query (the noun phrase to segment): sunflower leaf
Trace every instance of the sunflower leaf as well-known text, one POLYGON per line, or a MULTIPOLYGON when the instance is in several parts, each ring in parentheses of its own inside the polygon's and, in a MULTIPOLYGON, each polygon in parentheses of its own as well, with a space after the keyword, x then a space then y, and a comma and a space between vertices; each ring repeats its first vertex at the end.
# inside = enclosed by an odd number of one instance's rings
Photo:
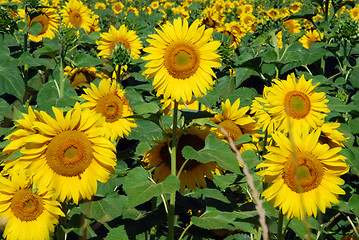
POLYGON ((206 229, 226 229, 234 231, 237 230, 241 230, 247 232, 254 233, 253 224, 242 220, 245 219, 251 218, 258 215, 257 211, 235 212, 224 212, 213 209, 210 209, 204 213, 200 217, 194 216, 191 219, 192 223, 197 226, 206 229))
POLYGON ((230 149, 228 145, 224 142, 219 140, 211 133, 206 139, 204 148, 198 151, 194 150, 191 146, 185 146, 182 151, 183 158, 196 160, 202 163, 207 163, 213 161, 223 168, 236 173, 240 174, 240 170, 238 161, 234 153, 230 149))
POLYGON ((124 181, 123 187, 128 196, 129 202, 130 207, 134 207, 139 205, 149 200, 154 197, 159 196, 162 194, 168 194, 173 192, 179 189, 180 183, 178 178, 172 175, 168 176, 163 182, 159 183, 154 182, 149 178, 149 174, 146 170, 141 167, 137 167, 130 171, 126 177, 124 181))
POLYGON ((125 229, 123 225, 120 226, 116 228, 112 228, 108 229, 109 231, 108 235, 105 238, 105 240, 128 240, 128 237, 125 229))
MULTIPOLYGON (((0 83, 0 95, 7 93, 12 95, 22 100, 23 97, 25 92, 25 85, 20 72, 15 61, 8 56, 9 52, 8 54, 7 52, 6 55, 0 55, 0 74, 1 78, 0 83)), ((2 52, 0 53, 6 53, 5 52, 6 51, 2 52)))

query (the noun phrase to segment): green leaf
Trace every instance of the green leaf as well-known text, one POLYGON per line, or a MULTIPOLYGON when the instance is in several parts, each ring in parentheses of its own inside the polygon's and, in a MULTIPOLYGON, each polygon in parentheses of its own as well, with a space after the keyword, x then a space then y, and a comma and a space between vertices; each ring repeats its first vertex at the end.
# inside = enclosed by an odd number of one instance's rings
POLYGON ((18 98, 18 99, 22 100, 23 97, 25 92, 25 86, 24 81, 21 76, 21 74, 18 68, 17 69, 17 65, 10 57, 2 56, 1 55, 0 62, 0 74, 1 78, 0 83, 0 95, 6 93, 11 94, 18 98))
POLYGON ((260 75, 254 70, 246 67, 237 67, 239 68, 235 68, 236 87, 240 86, 240 85, 252 75, 256 76, 260 75))
POLYGON ((104 198, 101 199, 96 201, 96 200, 86 202, 79 204, 80 208, 84 215, 85 215, 89 218, 97 220, 99 222, 104 223, 112 220, 117 217, 121 216, 124 208, 124 205, 128 203, 127 197, 122 195, 118 195, 116 192, 115 194, 109 195, 104 198))
POLYGON ((225 203, 230 203, 230 201, 217 189, 206 188, 204 189, 198 189, 194 192, 191 195, 191 197, 197 198, 210 199, 215 199, 225 203))
POLYGON ((313 218, 312 217, 308 218, 306 222, 304 221, 299 220, 295 218, 293 218, 290 224, 290 228, 295 232, 300 239, 316 239, 316 235, 315 235, 311 232, 311 228, 314 226, 318 225, 317 221, 313 218))
POLYGON ((162 131, 159 126, 154 123, 150 121, 141 119, 137 119, 136 122, 137 127, 134 129, 132 129, 128 137, 128 139, 142 140, 140 141, 142 142, 146 142, 151 145, 153 144, 152 138, 157 139, 162 139, 163 137, 162 131))
POLYGON ((137 167, 132 169, 125 178, 124 182, 123 187, 128 196, 129 202, 130 207, 134 207, 139 205, 149 200, 162 194, 169 194, 179 189, 180 181, 176 176, 170 175, 166 178, 163 182, 159 183, 152 182, 149 177, 149 172, 141 167, 137 167))
POLYGON ((185 159, 193 159, 199 161, 197 162, 206 163, 214 161, 220 166, 226 169, 235 173, 240 173, 239 163, 234 153, 230 149, 228 145, 224 142, 219 140, 211 133, 205 140, 205 147, 198 151, 194 150, 191 146, 185 146, 182 151, 182 154, 185 159))
POLYGON ((60 108, 73 107, 77 101, 78 96, 74 89, 73 89, 70 84, 66 79, 65 85, 64 96, 60 98, 59 95, 59 90, 57 86, 54 81, 51 81, 45 84, 41 90, 39 91, 37 100, 38 106, 40 110, 43 110, 49 113, 52 112, 52 106, 60 108))
POLYGON ((101 60, 86 53, 79 53, 73 60, 74 62, 77 67, 88 67, 95 66, 101 64, 102 64, 102 60, 101 60))
POLYGON ((329 101, 327 104, 329 109, 332 111, 341 112, 349 112, 355 109, 354 103, 351 103, 347 104, 341 101, 340 100, 330 96, 327 96, 327 98, 329 101))
POLYGON ((108 229, 109 231, 108 235, 105 238, 105 240, 128 240, 128 237, 126 231, 124 227, 124 225, 122 225, 116 228, 112 228, 108 229))
POLYGON ((351 119, 349 122, 349 125, 352 130, 352 134, 358 134, 359 132, 359 118, 354 118, 355 119, 351 119))
POLYGON ((245 219, 251 218, 258 215, 257 211, 237 212, 223 212, 211 209, 211 210, 205 212, 200 217, 194 216, 191 219, 194 225, 206 229, 220 229, 237 230, 241 230, 247 232, 254 233, 254 229, 252 224, 242 220, 245 219))
POLYGON ((214 179, 213 181, 215 185, 221 189, 221 190, 225 190, 227 188, 231 187, 235 180, 236 180, 237 176, 236 174, 231 174, 219 175, 215 174, 214 176, 213 174, 214 179))
POLYGON ((4 118, 4 117, 9 116, 7 115, 11 113, 11 108, 10 106, 4 99, 0 98, 0 124, 1 122, 4 118))
POLYGON ((137 113, 135 114, 142 114, 151 113, 155 113, 159 111, 159 105, 153 102, 148 103, 144 102, 140 104, 135 106, 133 110, 137 113))
POLYGON ((42 24, 36 21, 31 24, 31 27, 32 28, 28 29, 28 33, 35 36, 38 36, 42 30, 42 24))
POLYGON ((29 68, 39 67, 40 66, 44 66, 49 69, 53 69, 55 67, 55 63, 54 60, 50 59, 40 58, 31 56, 31 54, 27 52, 23 52, 25 53, 22 53, 19 59, 18 67, 19 66, 24 66, 26 63, 29 68))
POLYGON ((359 195, 355 194, 354 193, 348 202, 348 205, 351 209, 354 214, 358 217, 359 217, 359 195))
POLYGON ((200 98, 197 100, 205 106, 210 108, 215 105, 215 104, 220 97, 220 93, 218 89, 217 88, 213 88, 213 89, 208 91, 206 95, 205 95, 201 98, 200 98))
POLYGON ((349 77, 348 80, 355 88, 359 88, 359 66, 355 66, 357 67, 354 67, 352 72, 351 72, 349 77))
POLYGON ((189 123, 193 120, 195 119, 208 118, 213 117, 215 114, 205 111, 199 111, 188 109, 186 110, 180 110, 181 113, 185 120, 185 123, 189 123))

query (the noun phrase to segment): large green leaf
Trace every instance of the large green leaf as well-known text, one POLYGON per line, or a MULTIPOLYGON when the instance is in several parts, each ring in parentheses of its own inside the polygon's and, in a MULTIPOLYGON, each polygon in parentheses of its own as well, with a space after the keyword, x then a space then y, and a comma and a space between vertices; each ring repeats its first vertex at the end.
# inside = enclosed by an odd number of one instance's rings
POLYGON ((224 142, 219 140, 212 134, 206 138, 204 149, 197 151, 190 146, 185 146, 182 151, 183 157, 186 159, 193 159, 199 162, 203 163, 207 163, 213 161, 217 163, 220 166, 235 173, 240 173, 239 163, 234 153, 230 149, 228 145, 224 142))
POLYGON ((0 95, 6 93, 11 94, 18 98, 18 99, 22 100, 23 96, 25 92, 25 86, 24 81, 21 76, 21 74, 18 68, 17 69, 17 64, 9 57, 4 56, 0 56, 0 95))
POLYGON ((54 81, 47 82, 43 87, 43 88, 39 90, 37 101, 39 109, 47 112, 49 113, 53 112, 51 110, 52 106, 56 107, 61 108, 71 107, 74 106, 78 98, 78 96, 74 89, 70 85, 69 81, 65 81, 64 95, 63 97, 59 97, 59 89, 57 83, 56 85, 54 81))
POLYGON ((191 219, 194 225, 206 229, 220 229, 237 230, 241 230, 247 232, 254 233, 254 229, 252 224, 242 220, 246 219, 251 218, 258 215, 257 211, 234 212, 224 212, 213 209, 204 212, 200 217, 194 216, 191 219))
POLYGON ((4 118, 4 117, 9 116, 7 115, 11 112, 11 108, 10 106, 4 99, 0 98, 0 124, 1 122, 4 118))
POLYGON ((97 58, 85 53, 81 53, 76 56, 75 57, 73 60, 77 67, 89 67, 98 65, 102 63, 103 61, 97 58))
POLYGON ((153 143, 152 138, 157 139, 162 139, 163 137, 162 131, 159 126, 152 122, 147 120, 137 119, 136 122, 137 127, 131 131, 128 137, 128 139, 134 139, 149 143, 151 146, 153 143))
POLYGON ((160 196, 162 194, 169 194, 179 189, 180 182, 178 178, 172 175, 168 176, 164 181, 160 183, 156 183, 150 180, 149 176, 149 172, 141 167, 137 167, 132 169, 126 177, 124 181, 123 187, 128 196, 129 202, 130 207, 134 207, 139 205, 149 200, 154 197, 160 196))
POLYGON ((29 53, 27 52, 25 52, 20 56, 18 66, 24 66, 26 63, 29 68, 44 66, 49 69, 53 69, 55 66, 55 62, 53 59, 49 59, 34 57, 29 53))
POLYGON ((105 238, 105 240, 128 240, 128 237, 125 229, 123 225, 120 226, 116 228, 110 228, 109 231, 108 235, 105 238))
POLYGON ((112 220, 122 215, 123 211, 127 204, 128 200, 126 196, 119 195, 115 193, 98 200, 89 201, 79 204, 80 208, 84 215, 86 215, 88 218, 97 220, 99 222, 104 223, 112 220))

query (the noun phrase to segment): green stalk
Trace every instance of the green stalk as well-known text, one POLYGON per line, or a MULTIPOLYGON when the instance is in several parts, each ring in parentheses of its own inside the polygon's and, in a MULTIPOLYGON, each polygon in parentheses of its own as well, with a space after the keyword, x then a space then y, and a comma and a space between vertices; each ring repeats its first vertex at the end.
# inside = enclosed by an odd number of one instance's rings
POLYGON ((60 59, 59 74, 60 90, 59 94, 59 98, 62 98, 64 95, 64 87, 66 78, 64 76, 64 47, 65 46, 61 45, 60 54, 60 59))
MULTIPOLYGON (((25 9, 25 23, 24 40, 24 45, 23 52, 27 52, 28 38, 27 24, 28 25, 27 19, 28 15, 27 14, 28 8, 26 3, 24 7, 25 9)), ((24 68, 24 81, 26 87, 28 83, 28 65, 29 64, 25 63, 24 68)))
MULTIPOLYGON (((178 103, 176 100, 174 105, 173 120, 172 141, 172 145, 170 150, 171 162, 171 175, 177 176, 176 175, 176 155, 178 142, 177 135, 177 128, 178 108, 178 103)), ((170 203, 168 217, 168 221, 169 235, 168 239, 170 240, 174 240, 174 230, 175 210, 175 202, 176 192, 174 191, 170 196, 170 203)))
POLYGON ((282 229, 283 225, 283 212, 282 214, 281 210, 279 210, 278 223, 277 238, 278 240, 282 240, 283 238, 283 233, 282 229))

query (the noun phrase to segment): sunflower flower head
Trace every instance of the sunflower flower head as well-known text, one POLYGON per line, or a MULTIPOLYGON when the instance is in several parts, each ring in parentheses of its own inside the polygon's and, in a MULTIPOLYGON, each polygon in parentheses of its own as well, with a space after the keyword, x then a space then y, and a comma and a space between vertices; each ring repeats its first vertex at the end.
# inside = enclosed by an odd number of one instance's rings
POLYGON ((93 114, 99 113, 106 118, 103 124, 104 129, 103 130, 105 136, 113 141, 117 138, 121 138, 130 133, 131 129, 136 128, 137 126, 132 118, 126 118, 133 114, 128 101, 125 96, 125 90, 121 88, 120 84, 117 84, 117 82, 110 79, 103 79, 100 83, 98 87, 92 83, 90 88, 84 89, 85 92, 86 93, 80 96, 86 100, 81 106, 84 108, 90 109, 93 114))
POLYGON ((91 17, 92 13, 90 9, 85 5, 84 5, 82 1, 76 0, 68 0, 62 10, 60 11, 62 18, 63 24, 69 28, 76 28, 78 27, 84 29, 87 34, 91 31, 92 19, 91 17))
POLYGON ((331 203, 339 204, 338 195, 346 193, 339 185, 343 185, 344 181, 339 177, 349 171, 349 167, 345 162, 345 157, 338 154, 342 148, 338 147, 330 148, 329 145, 319 143, 320 130, 317 130, 310 133, 294 134, 289 138, 284 134, 279 132, 272 135, 277 146, 267 146, 268 153, 264 157, 266 161, 258 165, 257 168, 265 169, 258 172, 259 175, 263 177, 263 181, 271 185, 263 191, 262 196, 268 200, 275 207, 279 207, 283 214, 290 218, 295 218, 302 220, 307 216, 317 216, 317 209, 319 208, 321 212, 325 213, 327 207, 331 207, 331 203))
POLYGON ((90 199, 97 192, 97 181, 106 182, 109 180, 109 175, 113 172, 116 162, 115 145, 103 136, 103 124, 105 120, 101 114, 95 114, 88 109, 82 110, 78 104, 64 116, 63 111, 53 107, 55 119, 41 110, 41 121, 32 122, 38 133, 26 137, 23 141, 27 144, 21 151, 22 155, 19 160, 27 165, 27 168, 32 176, 35 185, 43 184, 55 190, 55 197, 61 202, 72 199, 77 204, 80 199, 90 199))
MULTIPOLYGON (((211 133, 210 128, 200 128, 192 125, 186 132, 180 132, 179 137, 177 151, 176 163, 177 173, 181 168, 183 164, 185 164, 179 177, 180 181, 180 191, 183 192, 186 188, 190 190, 195 190, 198 188, 205 188, 207 185, 205 179, 206 178, 213 180, 213 173, 220 173, 222 169, 214 162, 205 163, 201 163, 195 160, 191 159, 186 162, 186 160, 182 155, 182 149, 186 146, 191 146, 197 151, 205 147, 205 138, 211 133)), ((147 164, 146 168, 155 168, 153 177, 156 182, 163 182, 171 173, 171 159, 166 139, 161 140, 160 142, 144 155, 142 161, 147 164)), ((169 138, 169 142, 173 141, 169 138)))
POLYGON ((49 232, 54 232, 54 227, 58 222, 59 216, 65 216, 60 207, 60 203, 54 200, 54 192, 48 188, 42 185, 37 186, 33 185, 32 188, 30 180, 26 174, 24 169, 17 169, 20 170, 17 174, 12 174, 7 178, 0 176, 0 217, 6 219, 6 224, 3 237, 7 239, 50 239, 49 232))
POLYGON ((200 21, 196 20, 189 26, 187 19, 176 18, 173 23, 167 22, 161 27, 161 30, 155 29, 157 34, 148 35, 151 39, 147 40, 151 45, 143 50, 149 54, 142 59, 150 61, 145 65, 147 68, 143 73, 149 79, 154 77, 153 86, 157 92, 157 96, 164 95, 164 98, 170 98, 177 101, 181 99, 186 102, 192 99, 194 93, 194 97, 202 97, 210 89, 214 83, 215 74, 212 68, 221 66, 220 59, 220 55, 216 52, 221 43, 218 41, 211 41, 213 29, 205 29, 205 26, 200 26, 200 21))
POLYGON ((329 110, 326 104, 328 101, 324 92, 316 92, 316 85, 312 85, 312 80, 306 80, 303 75, 297 80, 294 74, 287 75, 287 80, 274 80, 274 84, 270 87, 265 87, 266 99, 265 109, 271 117, 271 121, 277 124, 277 130, 285 132, 289 132, 292 130, 302 130, 307 132, 311 129, 315 129, 324 122, 324 118, 329 110))

